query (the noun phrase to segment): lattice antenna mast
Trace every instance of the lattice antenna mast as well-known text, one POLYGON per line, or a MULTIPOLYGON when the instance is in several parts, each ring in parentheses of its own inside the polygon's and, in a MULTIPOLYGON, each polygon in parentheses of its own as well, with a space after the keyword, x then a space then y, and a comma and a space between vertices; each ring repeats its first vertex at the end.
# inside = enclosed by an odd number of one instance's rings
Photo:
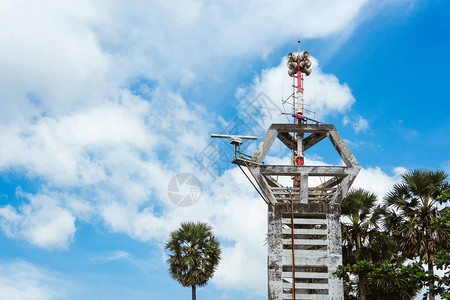
POLYGON ((309 59, 310 54, 307 50, 300 54, 300 41, 298 41, 298 54, 289 53, 287 57, 288 60, 287 65, 289 69, 288 73, 293 79, 293 110, 293 114, 294 118, 298 124, 302 123, 304 120, 303 116, 305 111, 304 104, 304 99, 303 74, 310 75, 312 71, 311 68, 311 62, 309 59))
MULTIPOLYGON (((294 96, 294 101, 298 100, 297 101, 297 114, 300 115, 304 115, 304 99, 303 90, 304 92, 303 85, 303 75, 302 73, 299 69, 297 72, 297 76, 293 77, 294 83, 295 85, 295 80, 297 80, 297 87, 293 86, 294 92, 293 90, 294 96), (297 94, 297 96, 294 95, 297 94)), ((298 49, 297 62, 299 65, 300 61, 300 41, 298 41, 298 49)), ((298 120, 299 122, 300 124, 300 120, 298 120)))
MULTIPOLYGON (((298 124, 306 123, 306 119, 304 116, 304 98, 303 94, 304 90, 303 85, 303 74, 310 75, 312 71, 311 68, 311 62, 309 59, 310 54, 307 50, 300 54, 300 41, 298 41, 298 54, 296 55, 289 53, 287 57, 288 61, 287 65, 289 69, 288 73, 293 79, 293 111, 294 121, 298 124)), ((304 147, 303 143, 304 133, 299 132, 296 134, 297 140, 297 149, 292 152, 294 152, 292 162, 293 165, 300 166, 304 166, 304 147)), ((294 178, 294 187, 300 187, 300 175, 294 178)))

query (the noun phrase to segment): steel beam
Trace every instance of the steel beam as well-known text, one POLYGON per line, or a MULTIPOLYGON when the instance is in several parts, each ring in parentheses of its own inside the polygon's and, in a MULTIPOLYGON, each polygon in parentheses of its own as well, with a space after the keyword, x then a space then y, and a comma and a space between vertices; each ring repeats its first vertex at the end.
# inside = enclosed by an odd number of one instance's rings
POLYGON ((326 132, 332 130, 336 130, 334 126, 335 125, 327 124, 272 124, 269 129, 273 129, 278 131, 279 132, 303 133, 307 133, 326 132))
POLYGON ((328 137, 338 153, 348 168, 349 167, 358 167, 360 170, 360 166, 359 164, 346 144, 343 140, 339 135, 336 130, 332 131, 329 131, 327 134, 328 137))
POLYGON ((315 132, 317 133, 313 133, 304 139, 303 143, 304 145, 304 151, 305 151, 313 146, 322 140, 327 137, 327 136, 326 132, 315 132))
POLYGON ((296 140, 290 133, 286 132, 279 132, 278 135, 278 139, 284 143, 289 149, 293 151, 297 151, 297 142, 296 140))
POLYGON ((274 129, 272 129, 272 125, 260 143, 253 156, 250 160, 257 163, 262 163, 278 134, 278 132, 274 129))
POLYGON ((350 168, 338 166, 303 166, 281 165, 262 165, 257 167, 260 169, 261 174, 266 175, 291 176, 297 176, 302 174, 306 174, 312 176, 339 176, 354 175, 355 171, 350 168))

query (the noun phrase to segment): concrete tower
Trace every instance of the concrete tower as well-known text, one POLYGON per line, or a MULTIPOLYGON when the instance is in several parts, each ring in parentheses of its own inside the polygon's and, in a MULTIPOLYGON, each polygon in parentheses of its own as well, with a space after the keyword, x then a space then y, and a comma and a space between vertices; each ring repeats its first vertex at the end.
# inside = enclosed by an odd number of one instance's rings
POLYGON ((340 205, 360 169, 360 166, 332 124, 304 124, 272 124, 250 160, 237 157, 233 162, 247 167, 257 183, 268 206, 268 287, 270 300, 295 299, 343 299, 343 288, 342 281, 333 275, 338 265, 342 264, 342 250, 340 220, 340 205), (346 166, 267 165, 262 162, 277 137, 290 149, 296 152, 298 141, 295 136, 300 137, 305 151, 327 137, 336 149, 346 166), (286 176, 294 178, 294 183, 292 187, 281 184, 278 179, 286 176), (314 177, 328 178, 325 182, 311 187, 314 177), (300 182, 297 187, 295 181, 300 182))
POLYGON ((303 98, 303 73, 307 76, 311 74, 309 55, 307 51, 300 53, 300 41, 298 55, 289 53, 287 65, 289 69, 288 73, 293 79, 294 93, 288 98, 292 99, 293 116, 293 124, 272 124, 252 156, 241 154, 240 147, 243 139, 258 139, 251 136, 214 135, 211 137, 229 138, 234 147, 234 164, 247 167, 252 176, 246 175, 268 205, 268 290, 269 300, 301 299, 343 299, 343 282, 332 274, 342 262, 342 249, 340 219, 340 205, 361 167, 332 124, 325 124, 306 117, 303 98), (327 137, 340 156, 345 166, 305 166, 303 153, 327 137), (265 158, 277 138, 293 152, 291 165, 269 165, 264 163, 265 158))

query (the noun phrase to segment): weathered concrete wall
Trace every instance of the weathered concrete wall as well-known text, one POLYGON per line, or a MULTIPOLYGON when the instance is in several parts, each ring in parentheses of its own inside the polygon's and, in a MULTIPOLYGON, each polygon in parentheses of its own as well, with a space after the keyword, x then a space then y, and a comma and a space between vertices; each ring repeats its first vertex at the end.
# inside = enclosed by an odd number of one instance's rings
MULTIPOLYGON (((340 204, 314 203, 304 204, 296 202, 294 206, 294 251, 296 299, 343 299, 343 282, 332 274, 342 262, 342 252, 340 222, 340 204)), ((278 203, 268 208, 268 262, 269 300, 275 300, 292 299, 292 248, 291 222, 290 218, 291 210, 291 203, 278 203)))
POLYGON ((268 208, 268 290, 268 300, 275 300, 282 299, 282 256, 283 252, 282 235, 282 214, 281 210, 277 209, 273 206, 269 205, 268 208))
POLYGON ((343 281, 332 274, 337 271, 337 266, 342 265, 342 239, 341 235, 340 212, 340 204, 335 204, 330 206, 330 212, 327 216, 328 226, 328 238, 329 242, 328 251, 329 263, 328 261, 329 285, 329 293, 330 299, 344 299, 343 294, 343 281))

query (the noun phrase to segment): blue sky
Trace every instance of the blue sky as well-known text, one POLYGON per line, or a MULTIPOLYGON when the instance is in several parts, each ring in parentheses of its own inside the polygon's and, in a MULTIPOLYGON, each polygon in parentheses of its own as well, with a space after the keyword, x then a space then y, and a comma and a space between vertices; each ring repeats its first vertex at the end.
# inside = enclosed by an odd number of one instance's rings
MULTIPOLYGON (((225 132, 231 128, 241 133, 262 136, 270 123, 283 121, 281 100, 292 92, 284 58, 288 52, 296 51, 298 37, 313 57, 313 74, 305 80, 305 101, 317 119, 335 125, 363 167, 354 185, 368 189, 383 197, 406 169, 429 168, 450 172, 448 98, 450 35, 450 6, 447 1, 286 1, 281 4, 274 1, 230 1, 226 3, 186 0, 173 3, 134 1, 79 1, 69 4, 51 0, 37 3, 29 1, 1 1, 0 6, 0 289, 0 299, 189 299, 191 290, 181 287, 168 276, 163 247, 169 233, 186 220, 210 222, 223 246, 223 260, 212 282, 198 292, 198 299, 266 299, 266 207, 239 170, 228 163, 230 150, 225 143, 210 140, 209 133, 225 132), (167 186, 171 178, 181 172, 193 173, 202 183, 202 197, 193 206, 185 208, 174 205, 167 196, 167 186), (216 170, 203 155, 211 144, 226 153, 216 170), (269 98, 274 111, 267 111, 261 104, 261 91, 269 98), (207 169, 200 167, 195 159, 201 159, 207 169)), ((325 141, 306 156, 309 164, 338 164, 339 158, 325 141)), ((278 144, 267 158, 269 162, 288 161, 288 153, 278 144)), ((245 148, 250 155, 258 143, 246 143, 245 148)))

